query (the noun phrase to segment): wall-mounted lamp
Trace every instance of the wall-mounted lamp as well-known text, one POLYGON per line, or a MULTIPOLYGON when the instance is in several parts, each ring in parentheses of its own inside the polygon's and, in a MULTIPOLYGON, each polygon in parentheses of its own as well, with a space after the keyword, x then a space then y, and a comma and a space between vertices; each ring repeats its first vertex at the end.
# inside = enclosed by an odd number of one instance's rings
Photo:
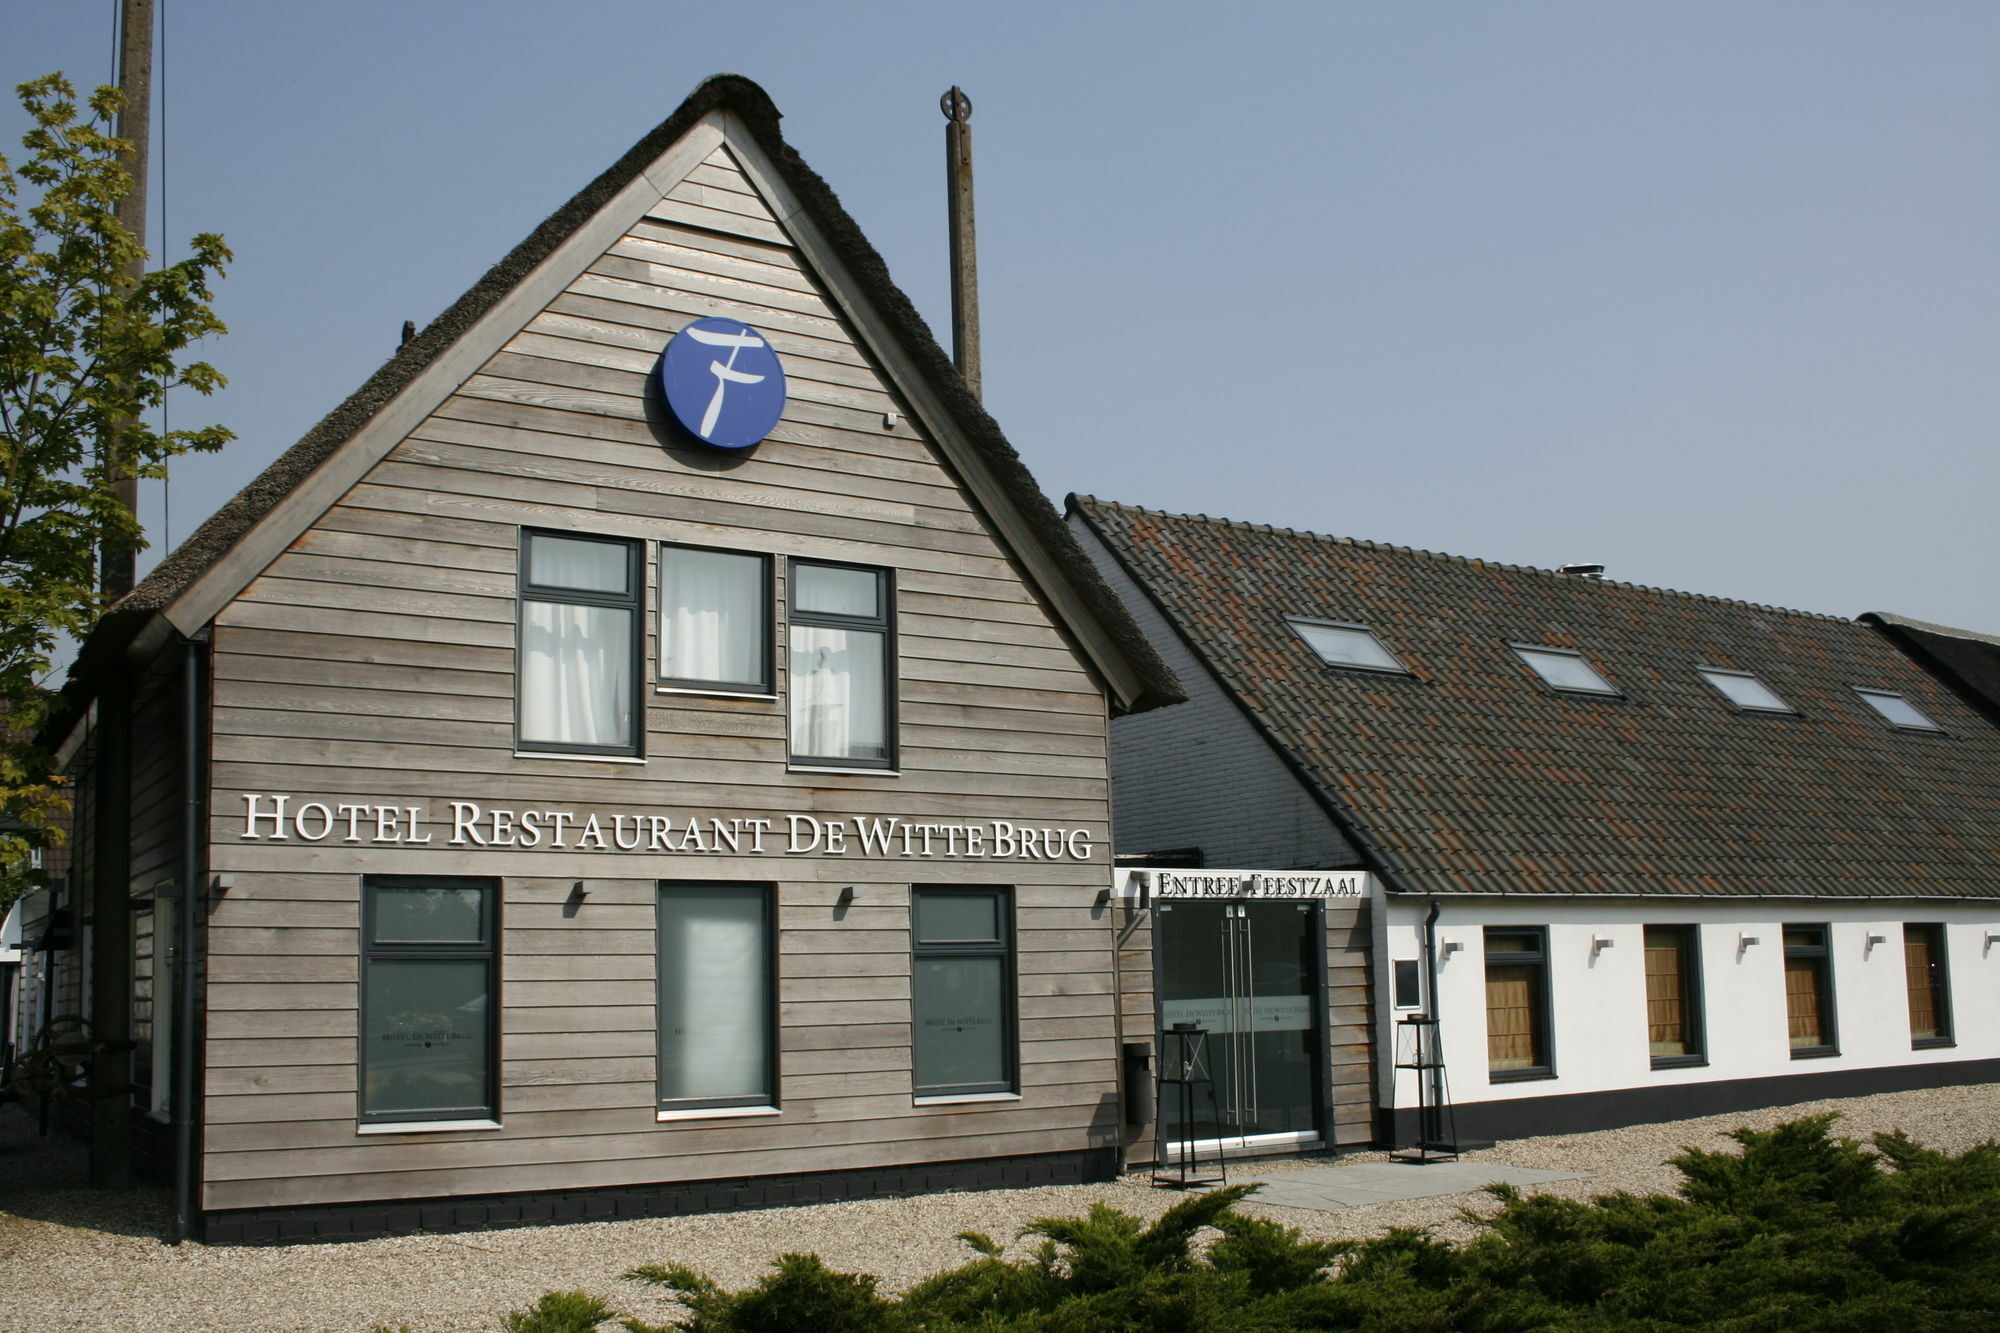
POLYGON ((1593 962, 1602 951, 1615 945, 1615 938, 1600 936, 1593 936, 1591 942, 1590 955, 1593 962))
POLYGON ((1988 931, 1984 937, 1983 953, 1990 954, 1994 945, 2000 942, 2000 932, 1988 931))
POLYGON ((1760 943, 1759 937, 1746 934, 1739 934, 1739 939, 1737 953, 1738 961, 1741 961, 1747 949, 1760 943))
POLYGON ((842 888, 838 898, 838 904, 844 907, 864 898, 867 894, 863 886, 850 885, 842 888))
POLYGON ((1447 958, 1465 947, 1461 941, 1449 940, 1443 942, 1441 946, 1441 954, 1447 958))
POLYGON ((233 875, 229 873, 217 873, 212 876, 210 883, 211 889, 218 895, 225 894, 231 890, 235 884, 233 875))
POLYGON ((1882 934, 1869 933, 1864 936, 1864 958, 1870 957, 1875 947, 1886 942, 1886 936, 1882 934))

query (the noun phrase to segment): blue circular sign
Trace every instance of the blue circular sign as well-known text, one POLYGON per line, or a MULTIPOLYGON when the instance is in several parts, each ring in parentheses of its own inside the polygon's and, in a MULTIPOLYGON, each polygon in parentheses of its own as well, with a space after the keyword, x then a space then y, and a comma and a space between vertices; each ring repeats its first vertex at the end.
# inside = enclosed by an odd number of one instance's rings
POLYGON ((666 402, 678 420, 697 440, 717 448, 742 449, 759 443, 777 424, 786 403, 786 384, 783 370, 766 337, 745 323, 713 316, 687 324, 672 338, 661 356, 659 372, 666 402))

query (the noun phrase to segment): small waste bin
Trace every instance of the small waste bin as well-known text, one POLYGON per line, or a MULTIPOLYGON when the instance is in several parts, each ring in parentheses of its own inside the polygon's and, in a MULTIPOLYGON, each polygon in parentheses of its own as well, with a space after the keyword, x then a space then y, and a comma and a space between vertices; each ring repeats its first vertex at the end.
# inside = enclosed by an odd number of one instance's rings
POLYGON ((1151 1042, 1124 1042, 1122 1048, 1123 1090, 1127 1123, 1143 1129, 1154 1122, 1155 1082, 1153 1068, 1153 1048, 1151 1042))

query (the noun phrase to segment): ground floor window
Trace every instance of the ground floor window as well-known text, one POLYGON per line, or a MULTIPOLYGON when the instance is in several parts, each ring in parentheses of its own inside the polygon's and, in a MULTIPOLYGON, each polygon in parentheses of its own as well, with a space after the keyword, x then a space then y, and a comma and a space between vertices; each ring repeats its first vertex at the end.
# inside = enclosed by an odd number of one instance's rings
POLYGON ((1497 1081, 1552 1076, 1546 931, 1539 927, 1490 927, 1485 931, 1486 987, 1489 1076, 1497 1081))
POLYGON ((1654 1068, 1701 1062, 1705 1053, 1696 944, 1697 928, 1692 926, 1645 926, 1644 931, 1645 970, 1648 1013, 1649 1052, 1654 1068))
POLYGON ((497 1117, 497 1057, 496 949, 499 885, 491 879, 382 876, 364 880, 359 1114, 366 1121, 489 1119, 497 1117))
POLYGON ((1906 924, 1904 928, 1904 957, 1912 1043, 1916 1047, 1950 1045, 1952 1040, 1943 926, 1939 924, 1906 924))
POLYGON ((658 1095, 662 1109, 777 1105, 773 891, 769 885, 662 883, 659 906, 658 1028, 659 1038, 658 1095))
POLYGON ((1827 925, 1785 925, 1783 932, 1789 1043, 1794 1059, 1837 1054, 1827 925))
POLYGON ((918 887, 913 890, 912 1006, 915 1092, 922 1097, 1016 1091, 1013 904, 1011 888, 918 887))

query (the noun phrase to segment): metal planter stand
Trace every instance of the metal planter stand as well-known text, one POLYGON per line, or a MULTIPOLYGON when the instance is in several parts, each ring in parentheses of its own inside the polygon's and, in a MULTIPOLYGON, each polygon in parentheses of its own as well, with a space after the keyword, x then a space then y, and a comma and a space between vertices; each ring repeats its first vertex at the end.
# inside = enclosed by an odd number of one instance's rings
POLYGON ((1195 1122, 1197 1089, 1205 1086, 1213 1123, 1220 1124, 1219 1107, 1214 1080, 1208 1066, 1206 1043, 1208 1030, 1192 1023, 1176 1023, 1163 1034, 1163 1054, 1159 1082, 1159 1166, 1152 1175, 1153 1183, 1181 1188, 1226 1184, 1226 1170, 1219 1136, 1216 1141, 1213 1174, 1206 1174, 1197 1156, 1191 1127, 1195 1122), (1176 1168, 1167 1169, 1167 1149, 1175 1143, 1180 1148, 1176 1168))

